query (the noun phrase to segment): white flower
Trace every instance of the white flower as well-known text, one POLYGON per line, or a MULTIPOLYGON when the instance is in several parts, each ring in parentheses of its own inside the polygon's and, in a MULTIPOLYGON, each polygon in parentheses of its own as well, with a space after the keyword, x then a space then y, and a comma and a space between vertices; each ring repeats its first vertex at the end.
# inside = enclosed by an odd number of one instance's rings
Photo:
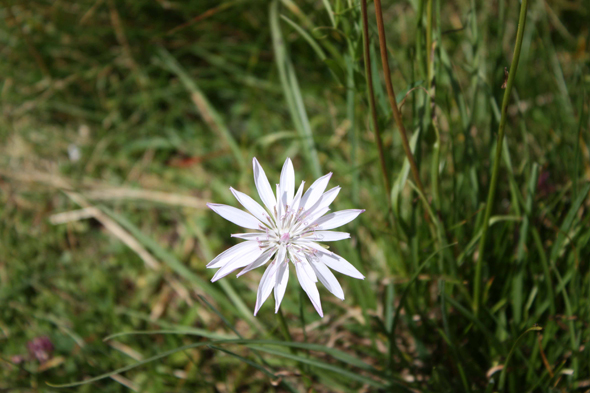
POLYGON ((340 186, 324 192, 331 177, 330 173, 316 180, 303 195, 304 181, 295 194, 295 176, 292 162, 288 158, 284 164, 280 178, 280 184, 276 184, 276 198, 263 169, 254 157, 253 162, 255 184, 261 199, 268 211, 249 196, 234 189, 229 188, 239 202, 249 213, 227 205, 208 203, 208 207, 224 218, 242 227, 258 231, 253 233, 234 234, 231 236, 246 240, 230 248, 219 255, 208 264, 207 268, 219 268, 211 281, 215 282, 239 268, 243 268, 238 277, 271 261, 263 275, 258 290, 254 314, 255 316, 274 288, 276 314, 284 296, 289 276, 289 261, 294 264, 299 283, 308 296, 319 315, 323 317, 319 293, 316 285, 318 278, 326 288, 337 297, 343 300, 344 294, 342 288, 330 269, 358 279, 364 279, 363 275, 349 262, 318 244, 314 241, 335 241, 350 238, 349 233, 328 231, 349 223, 365 210, 345 210, 327 214, 330 205, 340 191, 340 186))

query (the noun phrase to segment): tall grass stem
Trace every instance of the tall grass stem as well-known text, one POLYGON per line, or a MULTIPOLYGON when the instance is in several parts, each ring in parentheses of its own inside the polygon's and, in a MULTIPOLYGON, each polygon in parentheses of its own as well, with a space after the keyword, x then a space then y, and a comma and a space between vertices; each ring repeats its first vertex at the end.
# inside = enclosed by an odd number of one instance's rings
POLYGON ((517 70, 523 38, 526 20, 528 0, 522 0, 520 11, 515 47, 504 94, 501 111, 501 116, 497 138, 496 148, 491 180, 486 206, 484 218, 482 223, 481 236, 478 248, 478 256, 474 278, 473 301, 473 308, 475 313, 477 313, 480 305, 482 270, 487 233, 495 196, 499 172, 505 129, 507 118, 507 109, 510 96, 517 70))

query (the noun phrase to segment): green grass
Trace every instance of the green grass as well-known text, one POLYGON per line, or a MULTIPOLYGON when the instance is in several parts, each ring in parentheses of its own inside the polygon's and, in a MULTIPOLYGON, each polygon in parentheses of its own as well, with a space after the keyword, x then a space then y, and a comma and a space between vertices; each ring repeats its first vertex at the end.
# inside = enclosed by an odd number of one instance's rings
POLYGON ((383 78, 374 3, 367 4, 376 117, 372 120, 364 65, 360 1, 355 0, 121 1, 10 1, 0 2, 0 246, 0 391, 161 392, 245 392, 288 391, 551 392, 584 391, 590 386, 590 152, 590 43, 587 24, 590 9, 586 1, 529 1, 520 60, 507 106, 504 144, 496 157, 497 136, 502 117, 504 70, 513 60, 520 3, 424 0, 382 3, 392 80, 426 195, 421 200, 395 124, 383 78), (286 157, 293 158, 298 183, 334 171, 331 184, 343 186, 333 209, 363 208, 368 211, 345 228, 353 239, 330 245, 367 276, 362 282, 337 274, 347 298, 342 302, 320 288, 325 317, 321 320, 293 277, 281 306, 292 341, 287 341, 268 299, 256 318, 252 315, 261 271, 209 283, 214 272, 204 267, 213 257, 235 243, 229 235, 240 230, 205 207, 206 201, 237 205, 228 187, 255 195, 250 162, 256 156, 274 182, 286 157), (41 362, 28 355, 27 343, 45 335, 55 346, 49 360, 41 362), (480 246, 493 165, 499 164, 498 187, 492 199, 486 242, 480 246), (383 172, 374 129, 378 127, 383 143, 383 172), (481 287, 475 288, 477 258, 481 258, 481 287), (80 160, 71 160, 68 149, 80 152, 80 160), (55 385, 80 383, 66 390, 55 385))

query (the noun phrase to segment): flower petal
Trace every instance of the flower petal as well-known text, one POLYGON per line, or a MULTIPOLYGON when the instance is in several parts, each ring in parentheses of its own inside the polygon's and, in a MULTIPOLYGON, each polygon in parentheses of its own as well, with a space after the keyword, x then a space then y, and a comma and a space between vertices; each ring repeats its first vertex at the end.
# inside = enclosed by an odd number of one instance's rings
POLYGON ((304 260, 304 261, 301 262, 303 268, 305 272, 312 282, 317 283, 318 279, 315 273, 315 272, 311 266, 310 263, 304 260))
POLYGON ((233 259, 228 262, 217 271, 211 280, 212 283, 226 276, 235 270, 242 267, 249 265, 260 257, 263 251, 259 249, 255 249, 245 254, 240 254, 236 255, 233 259))
POLYGON ((315 223, 325 214, 331 210, 327 207, 317 210, 313 212, 308 216, 304 218, 304 224, 306 227, 311 225, 315 223))
POLYGON ((319 241, 323 242, 330 241, 337 241, 346 239, 350 238, 350 233, 331 231, 314 231, 313 234, 305 238, 305 240, 319 241))
POLYGON ((267 234, 263 232, 257 232, 253 233, 245 233, 231 234, 231 237, 254 241, 262 240, 266 240, 267 236, 267 234))
POLYGON ((295 263, 297 276, 299 282, 302 288, 306 293, 310 299, 314 307, 320 316, 323 318, 323 313, 320 300, 320 296, 315 283, 309 278, 304 269, 301 263, 295 263))
POLYGON ((280 199, 284 199, 284 205, 291 205, 293 200, 295 190, 295 174, 293 165, 291 159, 287 158, 283 166, 280 178, 280 187, 283 194, 280 199))
POLYGON ((282 246, 279 250, 278 255, 276 259, 276 263, 278 263, 278 270, 276 275, 274 288, 275 304, 275 313, 277 313, 285 293, 288 282, 289 274, 289 262, 285 260, 286 248, 282 246))
POLYGON ((280 218, 283 214, 285 210, 286 201, 286 197, 285 200, 281 199, 281 195, 282 195, 280 187, 280 184, 276 184, 276 196, 277 194, 276 208, 277 220, 280 220, 280 218))
POLYGON ((257 297, 254 314, 256 316, 263 303, 264 303, 269 296, 274 286, 275 282, 275 277, 277 268, 277 264, 273 261, 268 267, 262 277, 259 285, 257 293, 257 297))
POLYGON ((297 211, 299 208, 301 200, 303 190, 305 182, 303 180, 293 200, 292 205, 292 209, 293 211, 297 211))
POLYGON ((346 224, 350 222, 355 219, 359 215, 365 211, 364 209, 351 209, 349 210, 344 210, 331 213, 323 217, 316 221, 318 231, 319 230, 327 230, 336 228, 346 224))
POLYGON ((334 275, 330 270, 324 263, 320 262, 311 262, 310 264, 319 279, 326 288, 339 299, 344 300, 344 293, 342 288, 340 284, 334 275))
POLYGON ((274 215, 276 200, 269 182, 267 177, 263 169, 258 162, 256 158, 253 158, 253 168, 255 184, 259 194, 262 201, 269 211, 270 213, 274 215))
POLYGON ((305 243, 306 246, 311 247, 323 253, 331 253, 331 251, 328 251, 327 248, 317 243, 310 241, 309 241, 305 243))
POLYGON ((261 254, 256 260, 245 267, 237 276, 238 277, 242 276, 244 274, 265 264, 273 256, 276 251, 276 248, 271 248, 261 254))
POLYGON ((271 220, 268 214, 264 208, 256 201, 246 194, 236 190, 231 187, 230 188, 231 191, 241 205, 245 208, 255 217, 262 222, 268 226, 271 226, 271 220))
POLYGON ((228 249, 220 254, 205 266, 208 268, 219 268, 232 259, 239 253, 243 253, 244 254, 259 247, 258 242, 254 241, 247 241, 238 244, 228 249))
POLYGON ((322 209, 328 208, 334 200, 338 194, 341 188, 341 187, 337 186, 323 194, 320 198, 312 207, 307 210, 306 214, 313 214, 318 211, 322 209))
POLYGON ((327 252, 318 252, 319 261, 321 262, 331 269, 351 277, 359 279, 364 279, 365 277, 349 262, 335 253, 327 252))
POLYGON ((324 192, 331 177, 332 173, 331 172, 316 180, 310 187, 307 191, 302 198, 300 206, 306 210, 313 206, 320 198, 324 192))
POLYGON ((236 208, 229 206, 221 204, 207 203, 207 206, 225 219, 235 224, 245 228, 254 229, 260 229, 262 223, 250 214, 236 208))

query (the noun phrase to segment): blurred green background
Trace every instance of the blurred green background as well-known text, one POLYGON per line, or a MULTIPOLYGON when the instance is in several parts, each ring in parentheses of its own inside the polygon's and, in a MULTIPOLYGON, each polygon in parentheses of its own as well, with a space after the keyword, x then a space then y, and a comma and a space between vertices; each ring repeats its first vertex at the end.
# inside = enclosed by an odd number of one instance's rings
POLYGON ((384 1, 383 8, 392 78, 406 128, 411 134, 428 199, 442 225, 445 248, 429 228, 433 221, 409 183, 411 178, 384 86, 373 3, 368 3, 373 79, 390 189, 385 189, 369 111, 363 59, 360 3, 356 0, 258 0, 212 1, 149 0, 5 1, 0 6, 0 391, 45 392, 59 390, 46 385, 78 382, 189 346, 138 367, 69 390, 85 392, 255 392, 278 391, 564 392, 590 390, 590 271, 589 128, 590 4, 583 0, 530 0, 519 67, 507 112, 506 138, 484 260, 481 311, 472 312, 473 277, 500 116, 504 70, 512 60, 520 3, 513 1, 384 1), (343 187, 333 209, 364 208, 367 212, 343 229, 352 233, 351 241, 330 244, 368 277, 362 282, 337 274, 347 296, 343 303, 321 287, 325 318, 318 316, 292 276, 282 307, 292 338, 301 348, 287 348, 269 299, 256 318, 252 316, 261 271, 208 283, 214 272, 204 267, 214 256, 236 243, 229 234, 242 231, 204 207, 207 201, 239 206, 229 191, 230 185, 256 198, 251 159, 256 156, 275 183, 284 159, 293 158, 297 184, 334 171, 330 185, 343 187), (433 66, 435 118, 430 117, 428 66, 433 66), (164 332, 102 339, 114 333, 159 330, 164 332), (428 64, 428 25, 434 45, 432 64, 428 64), (240 337, 247 341, 225 344, 210 341, 240 337), (441 132, 438 146, 433 123, 441 132))

